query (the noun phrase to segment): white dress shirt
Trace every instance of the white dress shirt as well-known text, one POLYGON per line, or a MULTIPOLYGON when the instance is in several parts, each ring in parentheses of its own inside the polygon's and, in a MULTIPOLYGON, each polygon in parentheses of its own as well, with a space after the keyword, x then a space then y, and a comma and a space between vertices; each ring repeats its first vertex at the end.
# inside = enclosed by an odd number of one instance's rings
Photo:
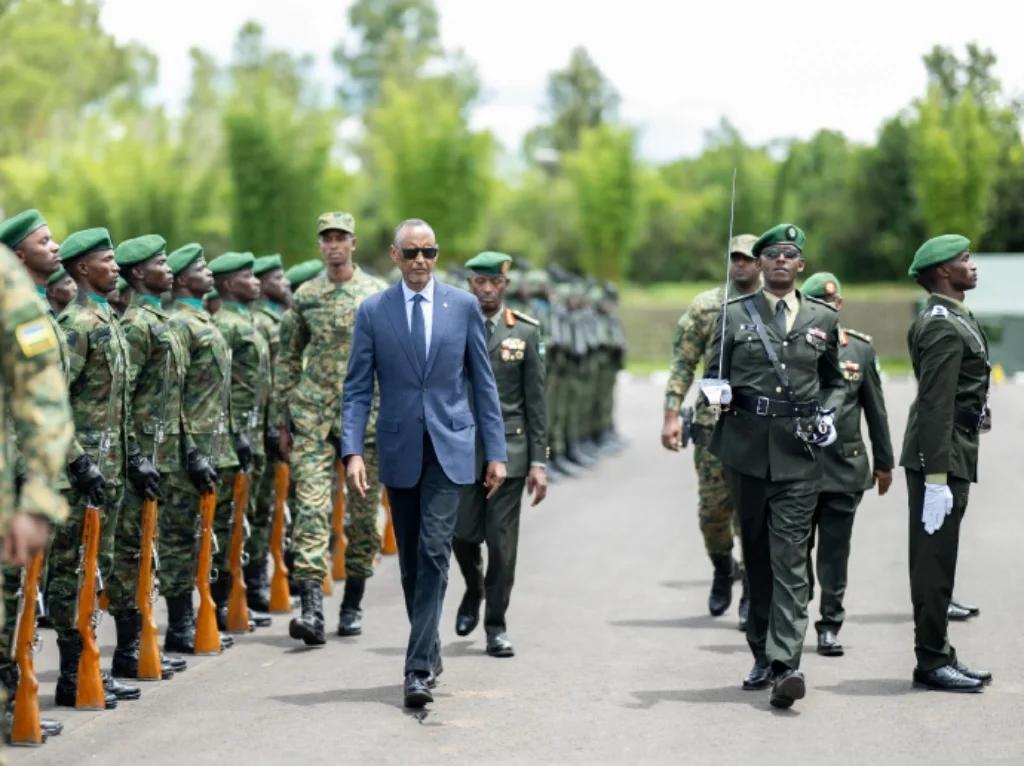
POLYGON ((412 311, 414 303, 412 298, 416 295, 422 295, 424 299, 421 303, 421 309, 423 314, 425 335, 426 353, 429 354, 431 341, 434 294, 435 284, 432 277, 422 291, 416 292, 409 288, 403 280, 401 284, 405 305, 408 326, 411 334, 412 311))

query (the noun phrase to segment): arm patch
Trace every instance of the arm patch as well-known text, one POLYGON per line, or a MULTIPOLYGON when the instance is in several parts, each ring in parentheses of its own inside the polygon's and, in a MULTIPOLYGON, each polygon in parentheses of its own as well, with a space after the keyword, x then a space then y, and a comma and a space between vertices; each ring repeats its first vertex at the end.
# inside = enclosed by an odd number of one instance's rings
POLYGON ((21 351, 26 358, 32 358, 42 353, 56 349, 58 345, 57 339, 49 322, 43 317, 19 324, 15 329, 15 335, 21 351))

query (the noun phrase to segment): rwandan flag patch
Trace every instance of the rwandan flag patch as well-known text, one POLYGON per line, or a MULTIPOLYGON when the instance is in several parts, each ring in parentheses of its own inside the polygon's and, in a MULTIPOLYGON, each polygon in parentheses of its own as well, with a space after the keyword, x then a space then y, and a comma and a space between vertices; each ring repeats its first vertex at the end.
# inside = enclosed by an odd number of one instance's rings
POLYGON ((15 328, 16 338, 25 358, 31 358, 39 354, 57 348, 57 339, 50 324, 44 319, 40 318, 23 323, 15 328))

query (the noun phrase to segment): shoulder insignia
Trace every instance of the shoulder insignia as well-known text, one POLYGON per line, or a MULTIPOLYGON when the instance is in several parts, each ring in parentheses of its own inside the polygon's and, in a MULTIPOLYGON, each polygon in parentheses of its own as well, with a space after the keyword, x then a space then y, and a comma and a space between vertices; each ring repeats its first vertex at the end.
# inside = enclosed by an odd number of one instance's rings
POLYGON ((867 343, 872 344, 872 336, 858 331, 847 328, 844 328, 845 332, 852 336, 857 338, 867 343))
MULTIPOLYGON (((537 319, 529 315, 517 310, 507 310, 507 313, 511 314, 526 323, 535 326, 540 326, 541 322, 537 319)), ((508 325, 508 321, 506 318, 506 322, 508 325)), ((510 323, 509 326, 513 326, 510 323)))
POLYGON ((19 324, 15 329, 15 335, 20 348, 26 358, 31 358, 41 353, 57 348, 58 342, 55 334, 49 322, 44 318, 39 318, 19 324))
POLYGON ((931 310, 928 314, 929 316, 938 317, 948 318, 949 314, 948 309, 944 306, 938 304, 933 306, 931 310))
POLYGON ((802 294, 803 298, 819 306, 827 308, 833 313, 837 313, 838 309, 834 306, 828 302, 815 297, 802 294))

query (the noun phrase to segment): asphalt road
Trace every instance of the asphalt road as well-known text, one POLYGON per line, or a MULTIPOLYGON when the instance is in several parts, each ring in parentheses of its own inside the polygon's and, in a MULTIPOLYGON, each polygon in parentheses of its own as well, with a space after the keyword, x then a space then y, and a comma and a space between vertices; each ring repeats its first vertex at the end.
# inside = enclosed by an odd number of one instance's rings
MULTIPOLYGON (((356 639, 331 636, 325 648, 305 649, 287 637, 286 619, 241 639, 220 657, 190 659, 190 669, 169 682, 145 684, 143 699, 100 714, 51 707, 57 662, 52 631, 43 631, 45 648, 36 658, 45 711, 65 721, 65 732, 39 749, 6 751, 13 764, 146 763, 150 764, 301 763, 716 763, 799 761, 805 763, 1024 763, 1024 633, 1020 629, 1024 581, 1017 566, 1024 546, 1024 483, 1019 439, 1024 430, 1024 387, 1006 385, 992 395, 997 427, 982 439, 981 476, 964 523, 957 593, 981 606, 981 617, 950 629, 962 660, 994 671, 995 683, 980 695, 952 695, 914 690, 909 682, 914 661, 906 563, 907 516, 904 480, 899 474, 887 497, 866 496, 855 527, 843 658, 819 658, 809 640, 804 661, 809 696, 789 712, 770 709, 767 692, 743 692, 739 683, 752 661, 736 625, 735 604, 726 617, 710 618, 705 608, 710 569, 698 532, 691 456, 669 454, 659 447, 661 388, 651 381, 632 381, 619 389, 620 425, 631 447, 579 480, 559 483, 542 506, 524 512, 518 573, 508 625, 518 653, 514 659, 491 659, 483 653, 482 630, 464 640, 454 635, 454 611, 463 588, 454 572, 443 623, 445 674, 426 715, 412 715, 401 707, 401 669, 407 630, 395 559, 384 559, 367 590, 364 634, 356 639)), ((892 382, 887 391, 897 452, 912 385, 892 382)), ((105 665, 113 649, 113 626, 108 618, 100 628, 105 665)), ((333 631, 339 596, 326 609, 333 631)))

